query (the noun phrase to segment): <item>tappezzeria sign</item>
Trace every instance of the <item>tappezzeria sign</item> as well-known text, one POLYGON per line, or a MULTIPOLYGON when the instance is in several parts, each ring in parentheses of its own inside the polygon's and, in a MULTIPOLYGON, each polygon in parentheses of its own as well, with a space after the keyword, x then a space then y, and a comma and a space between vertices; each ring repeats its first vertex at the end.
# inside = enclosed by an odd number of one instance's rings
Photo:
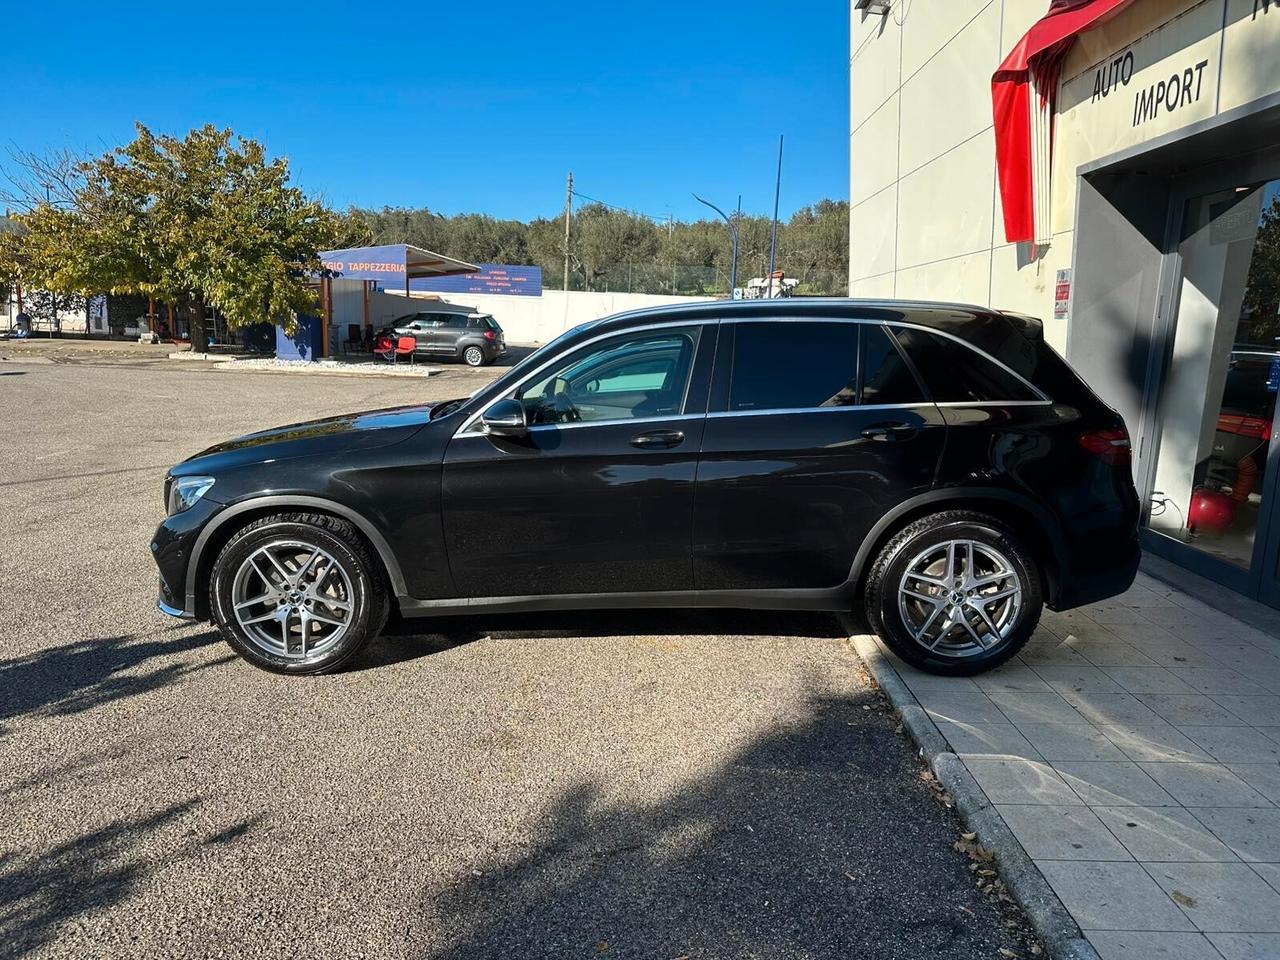
POLYGON ((1082 35, 1064 66, 1058 101, 1058 140, 1067 169, 1204 119, 1280 89, 1280 0, 1196 0, 1180 4, 1136 3, 1109 22, 1082 35))

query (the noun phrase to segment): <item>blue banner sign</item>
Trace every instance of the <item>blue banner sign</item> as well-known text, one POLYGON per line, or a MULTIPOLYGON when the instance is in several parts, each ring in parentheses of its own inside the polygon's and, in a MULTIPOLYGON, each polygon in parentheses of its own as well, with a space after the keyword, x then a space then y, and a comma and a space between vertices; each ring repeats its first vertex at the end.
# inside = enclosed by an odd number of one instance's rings
POLYGON ((395 244, 322 252, 320 256, 323 266, 334 275, 346 279, 378 280, 392 286, 403 286, 406 270, 406 245, 395 244))
MULTIPOLYGON (((445 276, 411 278, 408 285, 411 291, 427 292, 529 296, 542 296, 542 272, 540 267, 482 263, 478 272, 445 276)), ((344 279, 373 280, 386 290, 401 291, 405 288, 407 249, 402 243, 322 252, 320 258, 324 267, 333 275, 344 279)))
POLYGON ((437 292, 526 296, 542 296, 542 271, 540 267, 497 264, 479 264, 481 272, 416 280, 410 282, 411 289, 437 292))

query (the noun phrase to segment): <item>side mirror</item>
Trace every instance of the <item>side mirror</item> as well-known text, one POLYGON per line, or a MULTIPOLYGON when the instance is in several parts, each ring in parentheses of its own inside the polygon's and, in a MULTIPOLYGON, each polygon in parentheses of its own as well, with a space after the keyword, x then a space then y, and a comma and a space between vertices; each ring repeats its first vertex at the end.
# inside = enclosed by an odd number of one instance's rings
POLYGON ((481 418, 482 427, 485 433, 492 436, 511 437, 521 437, 527 434, 528 426, 525 408, 519 400, 508 398, 498 401, 490 406, 483 414, 481 418))

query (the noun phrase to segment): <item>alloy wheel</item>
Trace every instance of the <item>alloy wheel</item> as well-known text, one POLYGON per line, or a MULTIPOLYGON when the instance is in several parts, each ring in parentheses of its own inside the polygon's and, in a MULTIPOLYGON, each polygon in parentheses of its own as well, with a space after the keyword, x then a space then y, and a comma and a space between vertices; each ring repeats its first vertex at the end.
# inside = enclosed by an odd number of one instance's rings
POLYGON ((467 363, 472 366, 480 366, 484 358, 483 353, 480 348, 473 346, 468 348, 464 352, 464 358, 467 363))
POLYGON ((248 639, 263 651, 272 655, 305 662, 321 658, 346 635, 351 625, 354 609, 351 577, 335 557, 320 547, 298 540, 275 540, 255 549, 239 566, 232 584, 232 601, 234 617, 248 639))
POLYGON ((1023 593, 1019 575, 1007 557, 992 545, 972 540, 950 540, 924 549, 911 560, 901 578, 898 589, 899 611, 906 627, 916 642, 933 654, 954 658, 979 656, 1004 641, 1017 623, 1023 600, 1023 593))

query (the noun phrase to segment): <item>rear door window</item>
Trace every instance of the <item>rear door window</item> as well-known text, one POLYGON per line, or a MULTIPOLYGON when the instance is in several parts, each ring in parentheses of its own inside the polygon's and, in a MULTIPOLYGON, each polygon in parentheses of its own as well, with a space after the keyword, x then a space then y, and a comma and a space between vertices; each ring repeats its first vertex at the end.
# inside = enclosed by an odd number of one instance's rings
POLYGON ((916 328, 894 327, 894 333, 936 402, 974 402, 1037 401, 1043 399, 1018 377, 966 344, 938 334, 916 328))
POLYGON ((886 331, 876 323, 780 321, 736 323, 736 328, 728 410, 735 412, 766 410, 802 410, 851 406, 859 403, 883 405, 919 403, 926 400, 917 380, 886 331))
POLYGON ((799 409, 846 406, 856 403, 857 383, 858 325, 853 323, 825 322, 748 322, 737 324, 728 410, 735 412, 799 409))

